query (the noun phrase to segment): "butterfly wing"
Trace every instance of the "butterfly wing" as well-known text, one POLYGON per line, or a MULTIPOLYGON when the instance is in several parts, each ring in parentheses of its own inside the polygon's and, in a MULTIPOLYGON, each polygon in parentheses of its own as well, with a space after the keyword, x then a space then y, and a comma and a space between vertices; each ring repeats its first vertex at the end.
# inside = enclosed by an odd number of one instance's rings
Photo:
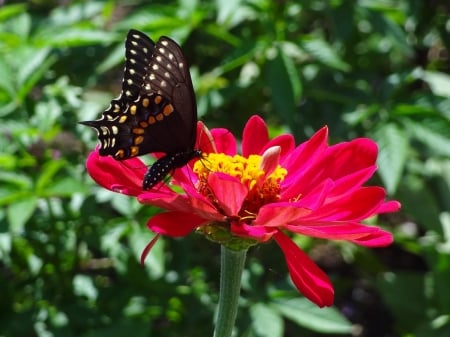
POLYGON ((155 131, 155 135, 151 134, 158 142, 165 139, 164 146, 165 150, 162 152, 171 153, 193 150, 195 145, 197 122, 197 111, 195 95, 189 71, 189 66, 178 44, 170 38, 162 36, 157 42, 153 56, 153 61, 150 67, 148 77, 145 82, 144 89, 145 94, 157 93, 163 97, 168 99, 174 111, 169 118, 165 118, 155 131))
POLYGON ((178 44, 169 38, 161 37, 156 44, 144 34, 135 30, 130 30, 127 36, 126 44, 126 62, 121 94, 117 99, 113 99, 109 108, 103 112, 102 117, 98 120, 81 123, 93 127, 97 130, 100 143, 100 156, 112 155, 117 161, 152 152, 173 153, 192 150, 195 144, 197 115, 195 97, 187 63, 178 44))

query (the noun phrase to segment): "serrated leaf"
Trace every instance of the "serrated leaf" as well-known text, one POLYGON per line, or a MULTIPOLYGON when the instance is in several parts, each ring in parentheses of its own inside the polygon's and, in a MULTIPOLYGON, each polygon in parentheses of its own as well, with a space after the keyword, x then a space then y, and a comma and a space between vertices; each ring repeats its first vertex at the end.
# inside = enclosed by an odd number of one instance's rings
POLYGON ((445 156, 450 156, 450 128, 448 122, 443 119, 441 120, 422 120, 421 123, 417 123, 410 120, 404 120, 405 129, 409 132, 420 142, 427 145, 432 153, 445 156))
POLYGON ((24 86, 30 82, 33 84, 37 82, 40 78, 48 69, 55 59, 53 57, 51 63, 46 61, 49 59, 50 48, 37 49, 29 50, 23 56, 26 60, 15 75, 17 82, 20 87, 24 86), (32 77, 36 79, 31 80, 32 77))
POLYGON ((342 71, 349 71, 351 67, 340 58, 336 52, 325 40, 312 39, 302 41, 302 46, 313 56, 319 61, 324 64, 332 68, 342 71))
POLYGON ((378 166, 378 171, 388 192, 393 193, 396 189, 400 181, 406 162, 409 143, 408 138, 404 131, 394 124, 390 123, 382 126, 375 132, 373 136, 379 147, 379 153, 377 162, 378 166))
POLYGON ((296 299, 278 300, 272 304, 283 316, 299 325, 314 331, 324 333, 340 333, 338 334, 350 333, 353 329, 351 323, 346 320, 335 308, 320 308, 305 298, 294 298, 296 299))
POLYGON ((284 325, 283 320, 278 311, 271 307, 263 304, 258 303, 250 307, 250 315, 252 319, 252 327, 255 332, 256 336, 261 337, 282 337, 284 332, 284 325))

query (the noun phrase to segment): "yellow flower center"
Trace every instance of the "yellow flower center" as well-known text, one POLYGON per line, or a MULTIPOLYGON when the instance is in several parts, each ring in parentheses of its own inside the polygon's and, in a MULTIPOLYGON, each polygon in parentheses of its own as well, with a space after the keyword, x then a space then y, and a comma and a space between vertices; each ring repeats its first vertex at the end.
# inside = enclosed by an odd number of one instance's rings
POLYGON ((247 158, 240 155, 231 156, 219 153, 211 153, 204 155, 203 159, 196 162, 194 166, 194 172, 198 175, 199 179, 197 188, 201 193, 205 195, 218 207, 218 204, 208 184, 208 177, 211 172, 220 172, 238 178, 248 189, 248 194, 240 211, 239 216, 241 220, 254 218, 260 207, 268 203, 276 201, 280 198, 280 185, 287 173, 287 170, 278 165, 269 175, 261 169, 261 165, 262 157, 258 155, 251 155, 247 158))

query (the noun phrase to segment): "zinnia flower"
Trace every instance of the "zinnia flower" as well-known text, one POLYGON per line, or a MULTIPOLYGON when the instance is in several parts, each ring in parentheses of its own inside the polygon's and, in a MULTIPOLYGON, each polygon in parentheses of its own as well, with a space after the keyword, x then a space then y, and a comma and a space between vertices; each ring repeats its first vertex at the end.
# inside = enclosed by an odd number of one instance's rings
MULTIPOLYGON (((140 203, 156 206, 166 210, 150 218, 146 226, 154 232, 174 237, 185 236, 196 229, 214 240, 236 249, 245 248, 253 244, 274 239, 283 252, 292 281, 301 293, 320 307, 333 305, 334 291, 328 276, 290 239, 289 232, 322 239, 345 240, 367 247, 382 247, 392 243, 393 238, 390 233, 375 226, 363 225, 361 221, 378 214, 397 211, 401 204, 396 201, 386 201, 386 191, 380 187, 362 185, 376 172, 377 145, 371 139, 363 138, 328 146, 328 127, 322 128, 308 140, 296 147, 292 134, 282 135, 270 140, 266 124, 260 117, 254 115, 246 124, 242 139, 242 154, 237 154, 236 141, 231 133, 223 129, 208 130, 199 122, 197 144, 207 144, 207 148, 202 147, 203 158, 174 172, 171 182, 172 186, 179 186, 174 190, 162 183, 149 191, 142 190, 142 180, 147 168, 137 157, 121 163, 110 157, 100 157, 97 150, 90 154, 87 163, 88 171, 95 181, 105 188, 137 197, 140 203)), ((143 253, 143 259, 152 246, 153 241, 143 253)))

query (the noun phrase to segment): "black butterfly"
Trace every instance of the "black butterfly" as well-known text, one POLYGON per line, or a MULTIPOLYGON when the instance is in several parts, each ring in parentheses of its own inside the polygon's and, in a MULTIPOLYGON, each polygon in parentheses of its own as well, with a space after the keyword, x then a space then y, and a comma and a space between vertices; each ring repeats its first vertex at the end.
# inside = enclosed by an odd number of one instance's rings
POLYGON ((117 160, 122 160, 152 152, 164 152, 166 155, 157 160, 147 171, 143 180, 143 189, 148 190, 164 179, 170 172, 187 164, 191 159, 201 156, 201 150, 194 149, 197 131, 197 113, 195 96, 187 62, 179 45, 171 39, 163 36, 155 43, 142 32, 135 30, 129 30, 125 45, 126 50, 125 54, 126 60, 122 85, 122 91, 119 97, 112 100, 110 105, 98 120, 80 122, 96 129, 100 143, 99 153, 103 156, 111 155, 117 160))

